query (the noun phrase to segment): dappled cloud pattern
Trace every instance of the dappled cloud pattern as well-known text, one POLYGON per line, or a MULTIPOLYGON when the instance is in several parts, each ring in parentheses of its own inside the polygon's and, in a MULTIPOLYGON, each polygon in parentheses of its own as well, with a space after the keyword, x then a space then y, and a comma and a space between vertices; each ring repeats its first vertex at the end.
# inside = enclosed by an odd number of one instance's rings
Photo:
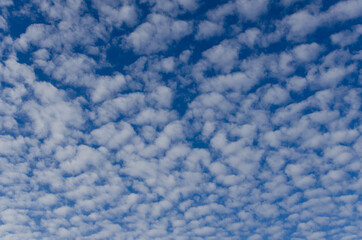
POLYGON ((34 0, 26 1, 0 0, 0 239, 204 239, 257 240, 268 239, 353 240, 362 239, 362 129, 361 125, 362 109, 362 38, 362 5, 360 0, 344 0, 340 1, 262 0, 199 1, 195 0, 34 0))

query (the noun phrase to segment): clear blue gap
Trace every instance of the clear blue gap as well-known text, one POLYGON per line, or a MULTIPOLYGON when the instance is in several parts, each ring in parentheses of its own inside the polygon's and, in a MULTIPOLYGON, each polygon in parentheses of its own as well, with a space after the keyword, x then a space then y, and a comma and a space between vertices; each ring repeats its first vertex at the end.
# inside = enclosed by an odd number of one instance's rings
MULTIPOLYGON (((350 122, 348 125, 348 128, 351 129, 358 129, 361 124, 361 118, 355 117, 357 118, 355 118, 351 121, 350 122)), ((361 111, 360 109, 359 111, 361 111)))
MULTIPOLYGON (((31 65, 33 63, 32 60, 32 54, 31 56, 30 52, 34 52, 30 50, 30 51, 23 52, 19 51, 16 52, 17 55, 16 55, 18 59, 18 62, 22 64, 31 65)), ((31 46, 30 49, 35 50, 35 47, 31 46)))
POLYGON ((112 45, 107 51, 107 60, 111 63, 112 67, 103 68, 96 71, 97 74, 104 75, 108 75, 115 71, 122 72, 124 72, 124 67, 129 65, 135 62, 139 57, 139 56, 134 53, 131 49, 127 50, 123 49, 118 46, 112 45))

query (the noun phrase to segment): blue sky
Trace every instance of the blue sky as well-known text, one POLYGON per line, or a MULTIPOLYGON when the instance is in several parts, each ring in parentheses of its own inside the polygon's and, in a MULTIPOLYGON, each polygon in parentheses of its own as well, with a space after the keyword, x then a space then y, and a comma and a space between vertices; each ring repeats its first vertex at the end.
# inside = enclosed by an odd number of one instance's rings
POLYGON ((274 0, 234 0, 226 1, 176 0, 34 0, 26 1, 0 0, 0 239, 231 239, 260 240, 269 239, 352 240, 362 239, 362 166, 361 106, 362 88, 361 65, 362 5, 359 0, 328 1, 274 0))

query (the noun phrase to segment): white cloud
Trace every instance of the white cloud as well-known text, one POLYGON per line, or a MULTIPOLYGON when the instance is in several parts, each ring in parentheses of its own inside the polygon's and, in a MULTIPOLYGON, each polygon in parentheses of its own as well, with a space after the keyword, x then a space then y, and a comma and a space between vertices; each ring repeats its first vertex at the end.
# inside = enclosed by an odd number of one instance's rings
POLYGON ((208 19, 209 19, 215 22, 223 22, 227 16, 231 15, 235 13, 235 5, 233 2, 230 2, 223 4, 214 9, 208 11, 207 14, 208 19))
POLYGON ((60 164, 60 168, 66 173, 71 174, 78 174, 92 167, 100 167, 104 158, 102 153, 92 148, 85 145, 82 145, 78 147, 76 155, 72 158, 68 160, 64 161, 60 164))
POLYGON ((342 1, 337 3, 329 8, 326 13, 326 17, 328 20, 337 21, 343 21, 359 17, 361 16, 362 8, 358 0, 349 0, 347 1, 342 1))
POLYGON ((136 93, 124 94, 116 98, 111 99, 103 102, 101 105, 96 108, 95 112, 92 112, 90 117, 98 124, 105 123, 116 120, 120 116, 131 116, 138 112, 145 107, 145 96, 141 93, 134 92, 136 93))
POLYGON ((353 26, 353 31, 347 30, 331 35, 331 37, 330 37, 333 43, 336 44, 341 45, 339 46, 344 47, 354 43, 357 42, 360 36, 361 34, 362 36, 362 25, 357 25, 353 26))
POLYGON ((289 95, 288 91, 278 86, 273 86, 269 88, 263 97, 263 101, 268 104, 276 104, 276 105, 284 103, 288 100, 289 100, 289 95))
POLYGON ((333 87, 338 85, 338 83, 351 73, 355 71, 357 65, 353 64, 346 64, 346 60, 349 53, 345 51, 337 50, 328 54, 327 56, 323 57, 323 63, 318 67, 311 68, 307 76, 307 80, 313 83, 314 87, 320 86, 321 87, 325 87, 329 86, 333 87))
POLYGON ((99 102, 111 96, 115 93, 119 91, 126 84, 126 80, 124 76, 122 74, 118 74, 113 77, 104 76, 100 77, 96 80, 94 88, 91 93, 91 98, 93 102, 99 102))
POLYGON ((3 81, 12 84, 16 85, 17 82, 21 83, 25 83, 29 84, 33 83, 35 79, 35 75, 33 69, 29 66, 25 64, 22 64, 17 61, 14 58, 10 58, 3 62, 5 63, 0 65, 0 72, 2 80, 3 81))
POLYGON ((164 110, 157 110, 150 108, 146 108, 139 113, 135 119, 135 123, 141 125, 149 124, 154 125, 161 125, 161 126, 166 124, 172 120, 176 119, 175 113, 164 110))
POLYGON ((19 49, 24 51, 28 50, 30 44, 34 42, 35 43, 37 43, 46 38, 46 32, 51 30, 51 26, 42 24, 31 24, 27 29, 25 33, 21 35, 21 37, 17 39, 15 43, 15 47, 19 49))
POLYGON ((289 32, 287 36, 290 39, 299 41, 299 40, 312 33, 318 28, 322 26, 328 26, 328 24, 332 22, 336 22, 345 21, 357 18, 361 16, 361 7, 358 0, 350 0, 346 1, 341 1, 333 5, 327 10, 323 12, 319 12, 319 6, 313 6, 308 9, 304 9, 295 13, 284 18, 282 22, 286 24, 289 28, 289 32))
POLYGON ((299 45, 292 50, 294 51, 292 51, 298 61, 305 62, 310 62, 314 60, 318 57, 320 53, 323 49, 321 46, 315 43, 310 43, 312 44, 303 44, 299 45))
MULTIPOLYGON (((14 45, 15 49, 25 52, 29 50, 33 46, 49 49, 56 52, 65 53, 64 50, 68 51, 72 51, 73 48, 82 44, 82 46, 89 46, 94 45, 95 42, 100 39, 105 40, 108 34, 104 25, 100 24, 93 18, 89 16, 83 18, 79 18, 80 13, 74 13, 74 16, 67 16, 58 24, 32 24, 26 28, 26 32, 19 36, 21 37, 16 39, 14 45)), ((57 10, 52 13, 61 14, 57 10)))
POLYGON ((262 14, 266 12, 268 8, 269 0, 258 0, 254 1, 248 0, 236 0, 236 6, 240 14, 241 18, 248 20, 254 20, 254 21, 262 14))
POLYGON ((224 41, 218 45, 212 47, 204 52, 203 51, 203 55, 208 63, 216 69, 226 73, 230 72, 234 66, 238 58, 239 48, 233 44, 233 42, 224 41))
POLYGON ((172 73, 175 68, 175 62, 174 58, 170 57, 167 58, 163 59, 162 58, 161 64, 161 68, 163 72, 168 73, 172 73))
POLYGON ((208 39, 208 38, 222 34, 223 30, 224 30, 222 25, 209 21, 204 21, 200 22, 197 28, 198 28, 198 31, 195 37, 198 40, 208 39))
MULTIPOLYGON (((82 110, 77 102, 69 102, 65 101, 60 97, 58 97, 59 101, 48 104, 40 105, 33 101, 30 101, 23 104, 22 109, 27 115, 31 121, 29 123, 31 127, 31 133, 40 138, 44 138, 51 137, 55 141, 64 141, 68 134, 77 134, 67 127, 79 127, 83 124, 84 120, 82 114, 82 110)), ((43 94, 40 90, 38 94, 43 94)), ((42 97, 44 100, 44 94, 42 97)), ((49 101, 47 98, 45 101, 49 101)))
POLYGON ((13 5, 13 1, 11 0, 2 0, 0 3, 0 7, 5 7, 13 5))
POLYGON ((105 146, 110 149, 119 149, 121 145, 127 143, 134 134, 135 134, 133 128, 127 123, 121 123, 117 124, 109 123, 97 129, 93 130, 90 134, 90 141, 98 145, 105 146))
POLYGON ((301 77, 295 76, 289 79, 288 78, 287 88, 288 90, 297 91, 295 92, 301 91, 305 89, 307 85, 307 83, 306 79, 301 77))
POLYGON ((204 227, 200 228, 195 229, 195 231, 194 231, 196 235, 203 236, 209 236, 214 234, 216 232, 214 231, 218 231, 215 228, 211 227, 204 227))
POLYGON ((149 99, 148 101, 152 103, 152 101, 155 101, 155 105, 158 107, 161 107, 168 108, 171 106, 173 98, 173 93, 171 89, 167 87, 163 86, 161 86, 156 88, 155 91, 150 94, 149 99))
POLYGON ((137 9, 135 5, 124 3, 125 1, 121 1, 123 4, 119 7, 120 3, 117 1, 105 1, 93 0, 92 3, 93 5, 97 10, 100 16, 100 20, 105 23, 109 25, 114 26, 117 28, 121 27, 124 23, 130 26, 131 26, 135 25, 138 19, 137 13, 137 9))
POLYGON ((302 10, 286 17, 284 20, 289 27, 290 27, 288 35, 288 38, 293 39, 299 39, 313 32, 318 28, 321 23, 319 18, 311 13, 307 10, 302 10))
POLYGON ((71 84, 78 85, 85 85, 92 84, 92 78, 95 78, 92 75, 96 66, 96 62, 91 58, 83 54, 79 54, 74 56, 60 55, 56 57, 49 62, 44 66, 40 66, 44 71, 46 73, 50 75, 55 79, 59 81, 64 81, 71 84))
POLYGON ((19 225, 28 223, 30 222, 30 218, 26 215, 26 211, 17 210, 13 209, 7 209, 1 213, 1 219, 4 223, 15 224, 19 224, 19 225))
POLYGON ((58 201, 57 197, 55 196, 57 195, 51 194, 47 194, 45 195, 40 197, 37 201, 42 205, 46 206, 50 206, 55 205, 58 201))
POLYGON ((245 74, 241 72, 234 72, 236 73, 232 73, 225 75, 219 75, 213 78, 208 79, 208 81, 205 81, 200 87, 201 90, 207 92, 212 91, 221 92, 230 90, 246 92, 252 88, 253 86, 257 84, 257 80, 255 80, 249 77, 245 74))
POLYGON ((262 34, 260 30, 256 28, 251 28, 249 29, 248 29, 244 32, 239 35, 238 38, 239 41, 244 44, 250 48, 253 48, 260 40, 262 34))
POLYGON ((158 14, 150 14, 147 19, 148 21, 140 25, 125 39, 127 46, 133 49, 137 53, 144 53, 148 54, 152 53, 166 50, 170 45, 176 41, 181 39, 186 36, 190 34, 192 30, 192 26, 190 22, 179 20, 174 20, 164 15, 158 14))

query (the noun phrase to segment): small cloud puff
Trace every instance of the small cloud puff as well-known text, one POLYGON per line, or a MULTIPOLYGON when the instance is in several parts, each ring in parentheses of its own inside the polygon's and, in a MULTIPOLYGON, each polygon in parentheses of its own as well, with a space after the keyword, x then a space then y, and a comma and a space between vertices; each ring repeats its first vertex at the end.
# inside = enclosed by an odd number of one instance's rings
POLYGON ((166 50, 173 42, 179 40, 184 37, 190 34, 192 30, 192 25, 190 22, 179 20, 174 20, 164 15, 158 14, 150 14, 147 19, 148 21, 140 25, 125 39, 126 45, 133 49, 137 53, 144 53, 148 54, 152 53, 166 50))

